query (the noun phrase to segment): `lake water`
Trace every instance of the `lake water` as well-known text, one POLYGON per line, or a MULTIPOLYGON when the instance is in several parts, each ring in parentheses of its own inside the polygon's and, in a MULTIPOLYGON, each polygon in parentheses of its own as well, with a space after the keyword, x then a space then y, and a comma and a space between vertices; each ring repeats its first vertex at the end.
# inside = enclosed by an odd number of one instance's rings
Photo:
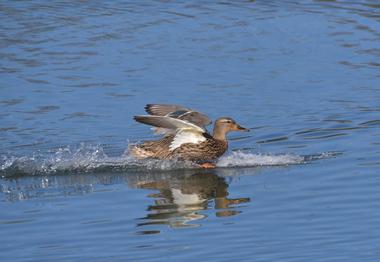
POLYGON ((377 0, 263 1, 40 1, 0 1, 0 207, 0 261, 356 261, 380 261, 380 4, 377 0), (137 161, 127 153, 128 144, 153 138, 150 128, 134 122, 132 116, 143 113, 145 103, 174 103, 197 109, 212 117, 231 116, 241 125, 251 128, 251 133, 230 133, 230 149, 218 162, 215 170, 198 170, 190 163, 171 161, 137 161))

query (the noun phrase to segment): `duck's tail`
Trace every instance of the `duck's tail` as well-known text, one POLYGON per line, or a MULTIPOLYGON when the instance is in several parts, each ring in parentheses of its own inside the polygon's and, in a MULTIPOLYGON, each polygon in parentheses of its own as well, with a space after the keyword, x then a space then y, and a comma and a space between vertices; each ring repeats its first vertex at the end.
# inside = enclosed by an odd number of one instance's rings
POLYGON ((166 137, 165 137, 160 140, 150 141, 146 141, 140 144, 130 145, 128 149, 129 151, 132 155, 133 156, 138 159, 150 158, 165 159, 169 159, 171 156, 170 148, 169 147, 172 141, 173 137, 174 136, 168 136, 166 137))

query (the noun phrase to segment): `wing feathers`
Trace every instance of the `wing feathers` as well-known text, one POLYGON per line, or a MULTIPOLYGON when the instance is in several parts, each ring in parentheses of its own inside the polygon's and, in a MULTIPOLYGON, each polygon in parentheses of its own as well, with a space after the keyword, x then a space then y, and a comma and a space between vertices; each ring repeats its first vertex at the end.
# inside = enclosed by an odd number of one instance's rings
POLYGON ((212 123, 211 119, 204 114, 200 112, 184 107, 178 105, 160 104, 147 104, 145 107, 146 112, 151 115, 163 116, 167 116, 173 118, 175 118, 187 121, 201 127, 204 127, 212 123))
POLYGON ((170 113, 177 111, 192 111, 189 109, 178 105, 160 104, 147 104, 145 107, 146 112, 151 115, 155 115, 162 116, 168 115, 170 113))
POLYGON ((196 125, 186 121, 169 117, 163 116, 156 116, 146 115, 144 116, 135 116, 134 119, 138 122, 162 128, 178 130, 183 129, 188 129, 202 133, 207 131, 206 130, 196 125))
POLYGON ((176 105, 162 104, 147 104, 145 107, 146 112, 150 115, 143 115, 135 116, 134 119, 138 122, 149 125, 154 126, 154 130, 159 133, 163 133, 165 136, 174 135, 172 140, 169 146, 169 150, 172 151, 184 144, 189 143, 197 144, 201 143, 207 139, 205 135, 207 132, 204 127, 212 122, 206 115, 199 112, 191 110, 191 109, 176 105))

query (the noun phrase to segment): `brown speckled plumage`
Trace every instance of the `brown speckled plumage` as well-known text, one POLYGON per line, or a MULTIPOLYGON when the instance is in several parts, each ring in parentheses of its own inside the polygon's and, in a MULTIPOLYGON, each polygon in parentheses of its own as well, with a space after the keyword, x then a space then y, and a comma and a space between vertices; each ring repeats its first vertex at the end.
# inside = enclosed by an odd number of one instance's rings
POLYGON ((172 151, 171 152, 169 147, 172 142, 174 137, 173 135, 165 137, 159 140, 153 141, 146 141, 141 144, 132 146, 130 150, 135 156, 139 157, 139 155, 143 154, 143 158, 148 157, 160 159, 171 159, 176 158, 182 160, 186 160, 193 161, 199 163, 212 161, 224 154, 228 147, 227 141, 213 139, 210 135, 206 134, 206 141, 202 142, 198 144, 188 143, 183 144, 179 147, 172 151))
POLYGON ((228 143, 226 138, 226 134, 231 131, 248 131, 248 129, 241 127, 232 119, 227 117, 219 118, 215 123, 213 134, 211 135, 205 130, 203 126, 207 117, 201 113, 188 119, 179 119, 170 115, 176 115, 169 112, 171 110, 191 110, 180 106, 172 105, 166 105, 150 104, 146 106, 147 112, 153 114, 153 116, 135 116, 134 119, 139 122, 160 128, 164 128, 176 131, 174 132, 167 132, 165 136, 160 140, 146 141, 140 144, 131 146, 128 150, 137 158, 175 159, 187 160, 199 163, 211 162, 225 153, 228 147, 228 143), (184 136, 181 130, 186 131, 184 136), (158 114, 165 114, 163 117, 158 114))

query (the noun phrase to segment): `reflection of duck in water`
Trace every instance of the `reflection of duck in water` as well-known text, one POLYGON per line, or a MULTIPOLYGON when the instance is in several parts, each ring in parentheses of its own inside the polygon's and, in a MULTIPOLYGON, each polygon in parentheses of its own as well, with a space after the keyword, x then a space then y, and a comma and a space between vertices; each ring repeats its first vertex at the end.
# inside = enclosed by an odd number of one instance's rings
POLYGON ((181 227, 189 227, 200 226, 196 224, 188 224, 188 222, 205 218, 206 215, 199 211, 208 209, 212 203, 216 211, 216 216, 232 216, 241 212, 233 209, 233 206, 241 203, 250 202, 249 198, 243 198, 231 199, 227 198, 228 194, 228 185, 224 178, 211 173, 206 174, 195 174, 182 176, 178 174, 168 175, 161 175, 139 178, 135 177, 136 181, 129 181, 129 185, 145 189, 158 189, 159 193, 149 195, 149 197, 155 198, 155 204, 148 207, 149 214, 142 219, 147 221, 139 223, 138 226, 161 224, 166 224, 176 228, 181 227))
POLYGON ((249 129, 240 126, 232 119, 228 117, 223 117, 216 120, 212 136, 210 135, 204 127, 212 122, 207 116, 201 113, 181 106, 173 105, 148 104, 145 108, 150 115, 140 116, 135 116, 134 119, 138 122, 154 126, 158 129, 159 133, 164 133, 163 139, 152 141, 147 141, 141 144, 130 147, 130 151, 136 158, 148 158, 169 159, 176 158, 184 160, 188 160, 200 163, 202 167, 211 168, 215 165, 206 162, 213 161, 225 153, 228 146, 226 134, 231 131, 249 131, 249 129))

